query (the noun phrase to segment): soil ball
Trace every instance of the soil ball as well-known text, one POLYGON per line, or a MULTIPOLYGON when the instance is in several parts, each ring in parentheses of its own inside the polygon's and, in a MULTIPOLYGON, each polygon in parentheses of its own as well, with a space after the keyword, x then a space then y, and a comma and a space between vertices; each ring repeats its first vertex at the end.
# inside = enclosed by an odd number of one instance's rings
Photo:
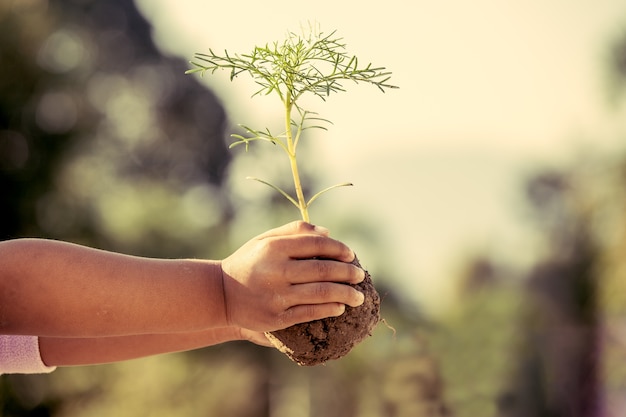
MULTIPOLYGON (((285 354, 292 360, 302 366, 311 366, 325 363, 326 361, 341 358, 351 351, 353 347, 369 336, 380 320, 380 297, 373 285, 370 274, 366 271, 365 278, 361 283, 352 285, 364 294, 365 299, 363 304, 354 308, 347 305, 344 314, 338 317, 332 317, 294 325, 285 329, 266 333, 267 337, 276 348, 285 354)), ((361 267, 357 258, 352 263, 361 267)))

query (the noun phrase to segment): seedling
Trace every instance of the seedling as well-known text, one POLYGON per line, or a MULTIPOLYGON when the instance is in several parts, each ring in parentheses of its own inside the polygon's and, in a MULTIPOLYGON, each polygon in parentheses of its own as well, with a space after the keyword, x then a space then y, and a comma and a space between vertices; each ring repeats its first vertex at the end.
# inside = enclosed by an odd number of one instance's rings
POLYGON ((298 208, 304 221, 309 221, 309 207, 319 196, 334 188, 353 185, 349 183, 337 184, 319 191, 309 198, 305 198, 298 168, 297 149, 303 133, 312 128, 327 130, 326 125, 331 123, 328 119, 320 118, 317 113, 304 109, 301 105, 302 97, 313 95, 318 97, 324 101, 333 93, 346 91, 342 83, 346 81, 371 84, 383 91, 397 87, 388 83, 392 74, 383 67, 375 67, 370 64, 361 67, 356 56, 347 54, 342 38, 336 36, 335 31, 326 36, 317 30, 310 30, 308 34, 300 36, 290 32, 282 43, 276 42, 261 47, 257 45, 250 54, 232 54, 225 50, 222 56, 209 49, 209 53, 196 53, 192 62, 193 69, 187 70, 187 74, 198 73, 202 76, 208 72, 212 74, 218 70, 229 70, 231 81, 244 72, 250 75, 260 88, 252 96, 276 94, 283 105, 285 131, 279 134, 274 134, 267 128, 259 130, 243 125, 238 125, 245 130, 246 135, 232 134, 236 141, 229 146, 245 145, 246 152, 251 142, 258 141, 270 142, 283 150, 289 160, 295 191, 295 196, 267 181, 257 178, 250 178, 272 187, 298 208))

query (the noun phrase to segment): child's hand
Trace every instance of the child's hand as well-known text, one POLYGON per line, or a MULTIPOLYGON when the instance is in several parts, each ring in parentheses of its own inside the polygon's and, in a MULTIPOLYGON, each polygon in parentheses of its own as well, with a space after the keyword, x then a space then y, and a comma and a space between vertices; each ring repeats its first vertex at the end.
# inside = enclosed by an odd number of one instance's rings
POLYGON ((256 331, 272 331, 288 327, 294 324, 343 314, 346 304, 355 307, 363 303, 363 295, 353 287, 344 284, 361 282, 365 275, 363 270, 349 263, 355 258, 352 250, 342 243, 328 237, 328 231, 303 222, 297 221, 269 231, 250 240, 233 254, 221 262, 227 325, 240 327, 256 331))

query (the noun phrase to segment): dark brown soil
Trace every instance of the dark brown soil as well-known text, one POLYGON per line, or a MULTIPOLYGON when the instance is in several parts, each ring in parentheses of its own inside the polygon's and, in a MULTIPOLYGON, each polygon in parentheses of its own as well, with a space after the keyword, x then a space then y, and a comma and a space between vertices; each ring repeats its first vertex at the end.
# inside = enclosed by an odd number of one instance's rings
MULTIPOLYGON (((353 347, 369 336, 380 320, 380 297, 373 285, 370 274, 366 270, 366 276, 363 282, 353 286, 365 294, 365 301, 361 306, 354 308, 347 306, 345 313, 338 317, 331 317, 306 323, 297 324, 286 329, 265 333, 268 338, 276 348, 300 365, 307 366, 322 364, 329 360, 341 358, 351 351, 353 347)), ((355 258, 354 264, 360 267, 359 261, 355 258)))

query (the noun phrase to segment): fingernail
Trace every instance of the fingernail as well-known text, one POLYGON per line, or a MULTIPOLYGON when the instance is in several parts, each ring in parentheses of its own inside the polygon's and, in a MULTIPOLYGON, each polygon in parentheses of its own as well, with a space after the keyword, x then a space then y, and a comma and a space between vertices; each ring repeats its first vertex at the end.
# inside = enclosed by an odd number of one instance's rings
POLYGON ((361 279, 358 281, 361 282, 365 279, 366 275, 366 274, 365 270, 361 269, 360 268, 361 274, 361 279))
POLYGON ((358 301, 359 299, 358 305, 362 305, 364 303, 365 299, 365 297, 363 293, 362 292, 358 292, 358 301))

